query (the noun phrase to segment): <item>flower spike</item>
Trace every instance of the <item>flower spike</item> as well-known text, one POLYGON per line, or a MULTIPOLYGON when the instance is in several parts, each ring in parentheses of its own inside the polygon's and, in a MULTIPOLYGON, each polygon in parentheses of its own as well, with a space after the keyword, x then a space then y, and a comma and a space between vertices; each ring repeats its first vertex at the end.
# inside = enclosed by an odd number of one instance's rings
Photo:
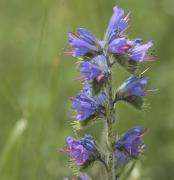
MULTIPOLYGON (((153 44, 151 40, 146 43, 145 44, 141 38, 135 38, 131 39, 127 36, 126 31, 128 27, 129 14, 126 16, 123 9, 116 6, 113 9, 113 14, 109 22, 104 38, 99 41, 91 32, 84 28, 77 29, 77 33, 68 33, 68 39, 71 50, 68 54, 78 58, 78 62, 83 88, 77 96, 72 99, 72 108, 75 112, 75 119, 72 123, 75 133, 78 135, 79 130, 94 122, 98 119, 105 119, 100 122, 104 122, 107 128, 103 132, 106 137, 105 141, 104 150, 98 148, 92 136, 86 135, 80 139, 76 139, 72 137, 68 137, 66 140, 67 147, 65 151, 71 159, 70 163, 76 175, 71 178, 66 178, 63 180, 89 180, 89 178, 86 174, 80 173, 82 171, 87 167, 98 160, 104 167, 106 171, 100 171, 104 179, 114 180, 121 175, 127 164, 132 160, 138 160, 144 149, 145 145, 142 139, 145 131, 142 126, 138 126, 131 129, 122 136, 116 139, 115 126, 115 118, 116 108, 115 103, 119 101, 125 102, 140 110, 144 107, 144 97, 152 93, 155 90, 147 90, 148 79, 143 76, 148 69, 141 73, 139 67, 146 61, 151 61, 152 59, 151 55, 149 55, 149 51, 153 44), (114 90, 113 85, 114 79, 112 71, 114 65, 119 65, 128 71, 131 75, 128 79, 123 82, 121 86, 118 87, 114 98, 113 95, 114 90)), ((131 169, 125 172, 129 173, 134 168, 131 167, 131 169)), ((98 176, 94 178, 98 180, 98 176)))

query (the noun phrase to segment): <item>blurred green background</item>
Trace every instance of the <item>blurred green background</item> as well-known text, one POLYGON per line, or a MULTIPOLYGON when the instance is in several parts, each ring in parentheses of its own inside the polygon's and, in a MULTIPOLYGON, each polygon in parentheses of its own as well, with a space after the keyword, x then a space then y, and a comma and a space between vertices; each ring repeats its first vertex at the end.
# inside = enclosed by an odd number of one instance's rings
MULTIPOLYGON (((127 105, 120 103, 117 108, 118 118, 118 133, 122 133, 132 127, 141 124, 149 129, 145 136, 145 140, 147 147, 145 156, 134 172, 132 180, 174 180, 174 115, 173 111, 174 107, 174 41, 174 0, 126 0, 122 1, 106 0, 10 0, 0 0, 0 180, 61 180, 65 176, 70 175, 72 172, 68 167, 67 163, 68 157, 57 150, 64 147, 64 141, 67 136, 74 135, 70 124, 72 112, 69 98, 75 95, 80 89, 80 83, 75 79, 80 76, 75 66, 76 59, 71 57, 64 56, 63 53, 67 47, 67 32, 74 31, 78 27, 85 27, 91 30, 98 38, 102 38, 109 19, 112 13, 112 8, 116 3, 120 6, 124 8, 126 12, 131 11, 130 24, 129 31, 130 37, 142 37, 146 41, 153 40, 155 44, 153 48, 153 54, 156 55, 156 61, 150 64, 151 68, 146 74, 151 78, 150 88, 160 88, 155 96, 148 97, 149 108, 142 112, 137 112, 127 105)), ((95 124, 94 126, 85 130, 94 136, 99 139, 101 132, 102 124, 95 124)), ((115 75, 115 84, 118 85, 129 75, 123 70, 119 68, 115 75)))

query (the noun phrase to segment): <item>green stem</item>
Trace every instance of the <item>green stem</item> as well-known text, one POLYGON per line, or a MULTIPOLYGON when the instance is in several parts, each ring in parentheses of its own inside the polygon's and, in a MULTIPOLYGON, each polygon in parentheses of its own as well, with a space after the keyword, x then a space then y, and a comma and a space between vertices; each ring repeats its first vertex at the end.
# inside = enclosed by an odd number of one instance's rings
POLYGON ((108 167, 105 161, 105 159, 104 161, 101 157, 99 160, 103 165, 106 171, 107 173, 108 171, 108 167))
POLYGON ((135 168, 136 162, 133 162, 129 169, 128 170, 123 176, 123 177, 120 178, 123 180, 127 180, 131 174, 134 168, 135 168))
MULTIPOLYGON (((113 142, 114 144, 115 138, 113 128, 113 127, 115 120, 115 113, 113 100, 112 87, 112 74, 110 74, 110 78, 109 76, 107 83, 107 88, 109 99, 109 103, 107 115, 107 119, 106 123, 107 129, 107 142, 109 147, 108 158, 108 179, 111 180, 116 180, 115 169, 115 152, 113 146, 113 142)), ((110 66, 110 62, 108 57, 106 55, 108 66, 108 67, 110 66)))

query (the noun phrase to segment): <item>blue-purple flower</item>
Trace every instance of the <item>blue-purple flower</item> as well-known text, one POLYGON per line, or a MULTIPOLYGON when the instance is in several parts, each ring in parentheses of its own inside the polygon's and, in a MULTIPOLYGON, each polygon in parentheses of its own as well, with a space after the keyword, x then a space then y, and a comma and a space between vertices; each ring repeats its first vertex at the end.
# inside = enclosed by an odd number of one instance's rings
POLYGON ((96 146, 96 145, 92 137, 88 135, 85 136, 79 140, 76 139, 72 137, 68 137, 66 140, 66 144, 68 145, 68 149, 67 147, 66 151, 70 157, 74 160, 77 165, 80 166, 84 165, 90 162, 95 160, 98 156, 98 152, 96 146))
POLYGON ((79 34, 77 35, 73 33, 69 33, 69 44, 73 49, 72 53, 71 54, 75 57, 77 57, 89 55, 89 56, 99 54, 100 48, 99 42, 98 41, 92 33, 87 30, 83 28, 79 28, 78 31, 79 34))
POLYGON ((133 61, 138 64, 146 60, 149 60, 150 56, 148 55, 148 51, 152 46, 153 44, 150 40, 149 42, 145 44, 141 44, 142 40, 138 39, 132 40, 132 41, 125 38, 126 37, 120 37, 122 38, 117 38, 111 42, 109 46, 110 50, 110 52, 118 56, 119 55, 125 55, 127 59, 128 63, 129 61, 133 61))
POLYGON ((110 43, 115 39, 120 37, 121 35, 122 37, 122 31, 123 33, 126 28, 127 30, 128 24, 128 16, 124 17, 124 10, 115 6, 113 10, 114 12, 110 20, 107 30, 106 37, 108 42, 110 43))
POLYGON ((93 59, 89 61, 83 62, 80 64, 80 70, 81 74, 83 74, 85 78, 85 80, 91 81, 95 81, 94 80, 98 82, 105 80, 110 74, 110 71, 107 65, 107 62, 105 56, 101 55, 99 55, 93 59))
POLYGON ((125 55, 131 47, 131 45, 129 41, 124 37, 119 37, 121 38, 117 38, 110 43, 109 46, 111 53, 118 55, 125 55))
POLYGON ((126 153, 128 157, 134 158, 138 158, 138 157, 142 152, 144 148, 144 143, 142 139, 143 134, 144 132, 143 127, 136 127, 131 129, 117 141, 115 145, 117 153, 119 153, 119 154, 120 160, 121 160, 125 161, 125 157, 124 159, 125 153, 126 153), (120 154, 120 153, 124 153, 122 154, 120 154))
POLYGON ((90 85, 85 83, 83 91, 76 97, 72 99, 72 107, 77 113, 76 117, 75 117, 77 121, 83 121, 89 119, 98 115, 98 116, 103 115, 104 111, 104 106, 108 99, 108 97, 106 93, 105 92, 101 92, 98 96, 94 96, 93 98, 90 85))
POLYGON ((117 95, 121 98, 125 98, 131 96, 145 96, 147 94, 145 90, 145 88, 148 82, 147 78, 145 78, 141 76, 132 76, 130 77, 125 81, 123 83, 119 88, 117 92, 117 95))
POLYGON ((146 96, 148 94, 146 88, 148 82, 147 78, 145 78, 141 75, 139 76, 132 76, 125 81, 123 83, 118 89, 116 94, 115 101, 115 102, 121 100, 125 101, 133 105, 135 108, 140 109, 143 107, 143 102, 144 104, 143 97, 146 96))
POLYGON ((150 58, 149 57, 147 54, 147 53, 149 49, 150 48, 154 45, 153 44, 150 40, 148 43, 144 44, 143 45, 139 43, 135 43, 131 49, 130 49, 128 53, 129 59, 135 61, 136 63, 140 63, 145 60, 150 58))

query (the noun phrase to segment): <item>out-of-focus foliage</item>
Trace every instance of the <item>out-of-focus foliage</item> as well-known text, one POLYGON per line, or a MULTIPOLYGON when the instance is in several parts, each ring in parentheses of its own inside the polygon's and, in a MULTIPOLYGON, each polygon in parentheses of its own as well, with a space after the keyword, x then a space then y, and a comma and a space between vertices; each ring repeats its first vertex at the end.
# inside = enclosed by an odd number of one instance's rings
MULTIPOLYGON (((69 97, 74 96, 80 88, 80 84, 77 80, 79 75, 75 68, 76 59, 64 56, 63 53, 67 46, 67 32, 74 31, 76 27, 85 27, 91 30, 94 34, 100 38, 103 36, 108 20, 112 13, 112 9, 115 4, 114 0, 29 0, 0 0, 0 115, 0 180, 47 180, 62 179, 65 175, 69 175, 73 172, 68 168, 66 155, 58 150, 64 147, 64 139, 69 135, 74 135, 70 125, 72 112, 71 111, 69 97)), ((155 95, 148 98, 147 104, 151 104, 142 113, 135 111, 130 107, 125 104, 120 103, 117 109, 118 115, 118 127, 120 134, 137 124, 141 124, 148 128, 146 135, 145 141, 147 145, 146 154, 142 159, 141 164, 138 164, 129 178, 135 180, 173 180, 174 150, 174 115, 173 111, 174 107, 174 85, 173 81, 174 77, 174 38, 173 34, 174 30, 174 0, 119 0, 118 5, 124 8, 127 12, 131 10, 129 33, 131 37, 139 36, 147 40, 152 39, 155 44, 153 53, 156 57, 156 62, 149 64, 152 68, 145 74, 151 78, 151 88, 159 88, 159 90, 155 95)), ((125 71, 119 68, 115 68, 115 76, 116 80, 115 85, 120 85, 118 84, 129 76, 125 71)), ((86 130, 99 140, 102 126, 99 122, 94 127, 86 130)), ((95 171, 97 167, 90 170, 95 171)))

